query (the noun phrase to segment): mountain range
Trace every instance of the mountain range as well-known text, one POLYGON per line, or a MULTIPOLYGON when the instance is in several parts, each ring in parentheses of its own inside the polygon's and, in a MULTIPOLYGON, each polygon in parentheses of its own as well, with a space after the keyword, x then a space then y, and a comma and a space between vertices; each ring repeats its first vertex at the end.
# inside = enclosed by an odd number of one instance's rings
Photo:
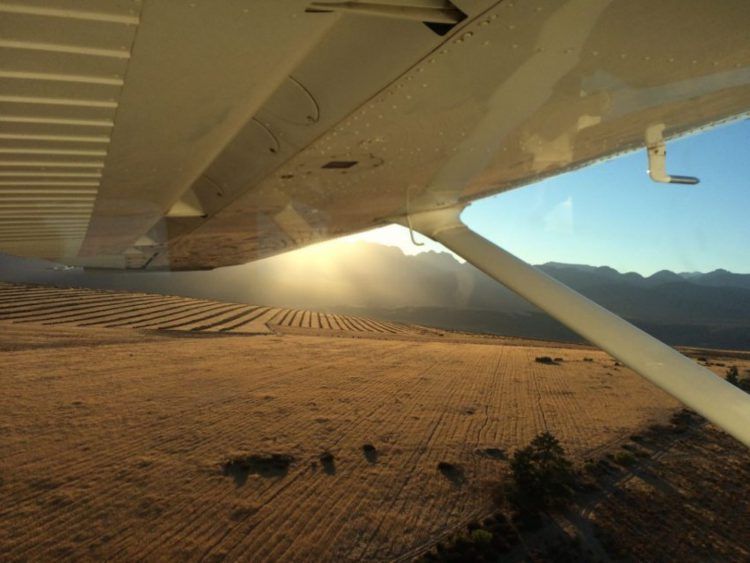
MULTIPOLYGON (((88 272, 76 269, 62 271, 45 262, 0 255, 0 280, 164 293, 241 302, 276 305, 355 314, 446 328, 547 339, 579 341, 577 336, 533 306, 501 286, 470 265, 458 261, 448 253, 426 252, 409 257, 396 247, 362 242, 339 244, 334 252, 318 253, 303 250, 245 265, 206 272, 153 273, 88 272)), ((750 274, 739 274, 720 269, 708 273, 660 271, 650 276, 619 272, 611 268, 551 262, 539 266, 543 271, 665 341, 672 344, 740 349, 750 349, 750 274)))

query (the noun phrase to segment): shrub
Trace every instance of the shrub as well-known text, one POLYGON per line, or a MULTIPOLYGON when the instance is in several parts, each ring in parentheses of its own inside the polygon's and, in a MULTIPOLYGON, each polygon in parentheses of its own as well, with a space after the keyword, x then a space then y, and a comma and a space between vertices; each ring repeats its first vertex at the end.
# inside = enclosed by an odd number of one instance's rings
POLYGON ((683 433, 687 431, 692 423, 701 421, 699 415, 688 409, 684 408, 672 414, 670 421, 672 423, 671 430, 675 433, 683 433))
POLYGON ((740 384, 738 370, 737 366, 730 366, 726 371, 725 380, 731 384, 739 387, 740 384))
POLYGON ((572 463, 568 460, 562 447, 557 439, 547 431, 535 437, 529 445, 515 452, 510 464, 513 480, 511 499, 520 510, 533 512, 550 508, 560 508, 565 506, 571 498, 575 479, 572 463))
POLYGON ((464 534, 460 534, 454 538, 454 547, 459 550, 464 551, 468 549, 472 542, 471 538, 464 534))
POLYGON ((588 459, 584 462, 583 469, 584 471, 591 474, 595 474, 599 472, 599 468, 598 464, 594 461, 590 459, 588 459))
POLYGON ((631 453, 627 451, 617 452, 614 456, 614 462, 622 466, 627 467, 633 465, 636 461, 636 457, 631 453))
POLYGON ((541 356, 535 358, 535 362, 544 364, 549 365, 555 365, 558 363, 549 356, 541 356))
POLYGON ((243 484, 249 475, 259 475, 264 478, 275 477, 283 477, 288 471, 295 458, 289 455, 273 453, 269 455, 260 455, 256 454, 245 456, 232 457, 221 464, 222 473, 226 476, 230 476, 234 478, 238 485, 243 484))
POLYGON ((369 463, 373 464, 377 463, 378 459, 378 452, 375 446, 371 444, 367 443, 362 446, 364 456, 369 463))
POLYGON ((493 537, 492 533, 486 530, 480 528, 478 529, 474 529, 471 533, 471 537, 472 541, 476 544, 483 545, 488 545, 492 541, 493 537))
POLYGON ((462 485, 467 481, 462 467, 446 462, 442 461, 438 463, 438 470, 450 481, 455 485, 462 485))
POLYGON ((330 475, 336 474, 335 460, 335 456, 331 453, 326 451, 320 454, 319 459, 322 466, 324 472, 330 475))

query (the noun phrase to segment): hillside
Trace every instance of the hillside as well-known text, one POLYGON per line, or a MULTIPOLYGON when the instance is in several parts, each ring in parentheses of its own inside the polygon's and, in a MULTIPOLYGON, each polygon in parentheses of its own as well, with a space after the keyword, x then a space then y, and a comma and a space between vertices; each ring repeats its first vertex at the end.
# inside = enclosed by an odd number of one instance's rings
MULTIPOLYGON (((543 429, 555 433, 578 469, 621 452, 633 435, 653 436, 639 443, 645 460, 630 469, 608 468, 601 480, 602 493, 567 516, 581 529, 550 525, 551 537, 582 538, 583 545, 600 549, 605 536, 591 537, 585 526, 596 526, 622 549, 646 559, 671 552, 676 521, 693 546, 732 558, 748 556, 745 528, 728 539, 724 533, 728 505, 750 494, 739 468, 747 466, 747 451, 719 433, 674 435, 666 426, 678 403, 601 352, 581 346, 465 335, 358 317, 160 295, 3 284, 0 288, 0 493, 0 559, 7 561, 64 559, 149 560, 407 560, 435 550, 436 543, 494 512, 495 489, 507 478, 510 455, 543 429), (647 511, 643 486, 657 487, 661 510, 647 511), (692 502, 701 518, 683 519, 684 502, 692 502), (711 475, 695 470, 711 451, 711 475), (696 486, 670 487, 673 477, 696 486), (551 365, 536 361, 541 355, 557 358, 551 365), (722 488, 732 485, 732 501, 722 488), (648 518, 645 528, 634 524, 648 518)), ((706 365, 721 375, 731 361, 744 373, 750 368, 748 356, 713 351, 706 365)), ((538 556, 543 545, 534 535, 516 541, 508 561, 538 556)))
MULTIPOLYGON (((407 257, 397 248, 361 243, 340 245, 333 256, 320 256, 313 249, 279 256, 246 265, 207 272, 155 273, 85 272, 81 270, 60 271, 50 264, 7 257, 0 259, 0 280, 151 292, 287 308, 309 309, 378 318, 382 321, 408 322, 448 329, 474 331, 533 338, 579 341, 578 337, 468 264, 458 262, 450 254, 430 252, 407 257)), ((646 278, 636 273, 620 273, 612 268, 552 263, 541 265, 542 270, 670 344, 740 349, 750 349, 750 274, 735 274, 720 269, 706 274, 660 271, 646 278)))

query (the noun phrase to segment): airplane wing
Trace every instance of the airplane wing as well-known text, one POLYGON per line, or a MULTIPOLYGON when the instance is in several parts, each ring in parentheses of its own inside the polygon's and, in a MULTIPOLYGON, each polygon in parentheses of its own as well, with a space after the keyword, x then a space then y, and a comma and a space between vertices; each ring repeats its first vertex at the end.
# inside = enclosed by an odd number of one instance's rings
POLYGON ((85 266, 130 269, 203 269, 242 263, 315 242, 386 224, 409 211, 423 211, 504 191, 643 145, 648 127, 663 125, 666 139, 739 115, 750 107, 750 5, 744 0, 701 2, 634 0, 502 1, 390 0, 344 2, 203 0, 1 0, 0 9, 0 251, 85 266))

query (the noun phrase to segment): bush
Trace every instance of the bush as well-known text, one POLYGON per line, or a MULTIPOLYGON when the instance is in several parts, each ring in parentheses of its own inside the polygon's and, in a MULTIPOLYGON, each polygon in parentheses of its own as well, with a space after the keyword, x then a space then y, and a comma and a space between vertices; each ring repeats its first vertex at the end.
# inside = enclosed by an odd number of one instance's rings
POLYGON ((627 467, 633 465, 636 461, 636 456, 629 452, 626 451, 622 452, 617 452, 614 456, 614 462, 622 466, 627 467))
POLYGON ((727 369, 725 376, 725 380, 735 386, 740 386, 739 375, 737 366, 732 366, 727 369))
POLYGON ((554 360, 549 356, 541 356, 535 358, 535 362, 544 364, 549 365, 557 365, 557 362, 554 360))
POLYGON ((488 545, 492 541, 493 537, 492 533, 486 530, 479 528, 481 529, 474 529, 471 533, 471 537, 472 541, 476 544, 483 545, 488 545))
POLYGON ((459 486, 462 485, 467 481, 462 467, 446 462, 442 461, 438 463, 437 468, 445 477, 455 485, 459 486))
POLYGON ((572 464, 567 458, 564 450, 557 439, 547 431, 535 437, 528 446, 515 452, 510 464, 513 478, 513 485, 511 491, 511 500, 519 510, 533 512, 550 508, 562 508, 569 502, 572 495, 575 478, 572 464))
POLYGON ((594 461, 590 459, 588 459, 584 462, 583 469, 586 473, 595 474, 599 472, 599 468, 598 464, 594 461))

